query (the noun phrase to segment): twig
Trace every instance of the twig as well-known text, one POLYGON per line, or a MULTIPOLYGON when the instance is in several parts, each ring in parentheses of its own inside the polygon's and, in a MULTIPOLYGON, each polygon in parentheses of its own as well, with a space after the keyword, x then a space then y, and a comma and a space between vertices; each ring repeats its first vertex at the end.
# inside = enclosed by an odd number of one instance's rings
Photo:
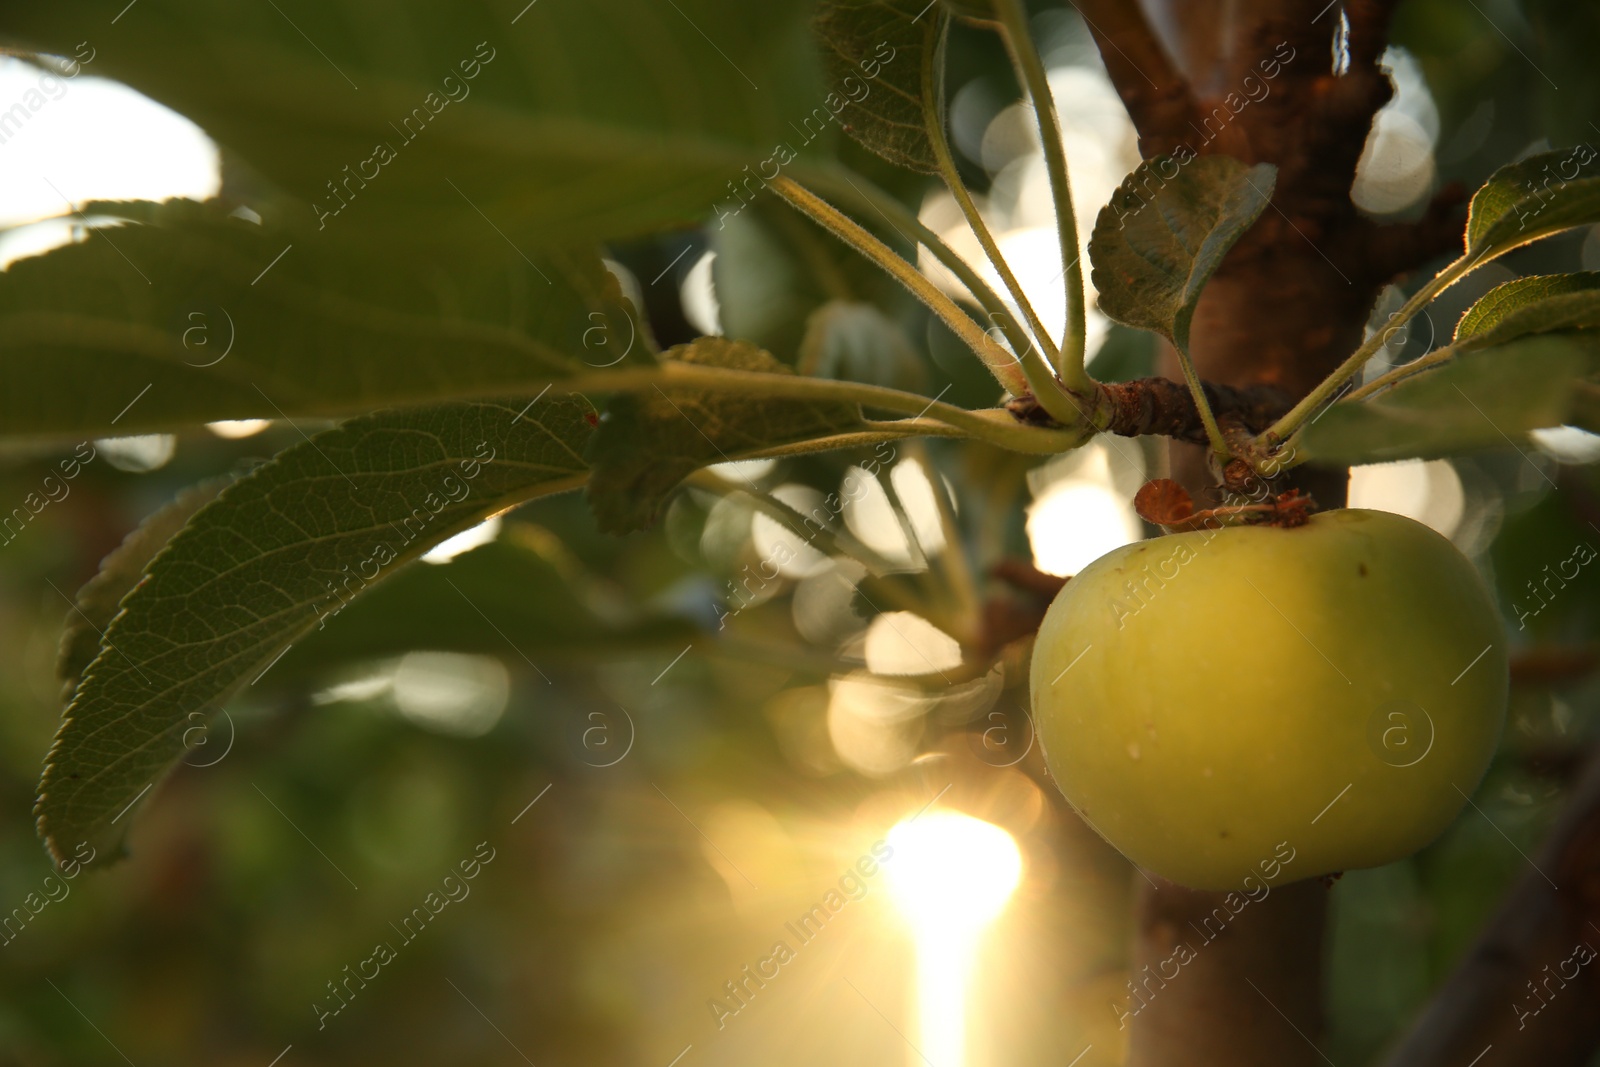
POLYGON ((949 146, 942 103, 943 95, 944 33, 930 30, 928 47, 922 62, 921 100, 924 124, 942 179, 956 201, 968 224, 1026 321, 1031 338, 1011 328, 1010 316, 1003 313, 995 323, 1005 332, 1042 403, 1044 394, 1060 390, 1053 381, 1041 382, 1028 364, 1036 362, 1041 348, 1049 358, 1052 366, 1059 365, 1060 353, 1007 262, 960 175, 949 146))
POLYGON ((1043 147, 1054 202, 1065 290, 1067 323, 1057 370, 1068 389, 1077 394, 1086 393, 1093 385, 1085 369, 1086 321, 1084 284, 1076 221, 1061 127, 1043 63, 1029 31, 1026 10, 1021 0, 994 0, 1004 28, 1002 36, 1032 101, 1043 147))
POLYGON ((1560 818, 1526 872, 1455 971, 1433 997, 1429 1005, 1385 1062, 1389 1067, 1526 1067, 1578 1067, 1589 1062, 1600 1036, 1600 968, 1591 963, 1546 984, 1579 945, 1600 946, 1600 759, 1600 749, 1593 753, 1560 818))
MULTIPOLYGON (((1125 436, 1157 435, 1202 445, 1207 442, 1205 426, 1191 392, 1182 385, 1165 378, 1156 377, 1101 385, 1111 402, 1112 419, 1107 431, 1125 436)), ((1260 385, 1241 388, 1205 382, 1200 386, 1211 407, 1220 417, 1234 418, 1254 432, 1263 429, 1288 407, 1288 398, 1274 386, 1260 385)))
POLYGON ((864 176, 828 168, 818 168, 806 172, 806 180, 811 186, 828 190, 840 199, 881 214, 891 227, 906 232, 922 245, 966 287, 994 323, 1001 324, 1017 352, 1026 349, 1025 338, 1014 339, 1006 326, 1012 318, 1006 304, 990 285, 934 231, 929 228, 899 201, 880 189, 864 176))
POLYGON ((1004 388, 1015 394, 1029 393, 1028 379, 1012 355, 985 333, 972 318, 910 264, 877 238, 826 202, 787 177, 780 176, 769 181, 769 187, 785 200, 890 274, 931 310, 981 359, 1004 388))
POLYGON ((1175 66, 1146 19, 1139 4, 1125 0, 1074 0, 1098 47, 1111 80, 1138 130, 1141 157, 1146 159, 1169 154, 1191 139, 1199 112, 1187 81, 1175 66))

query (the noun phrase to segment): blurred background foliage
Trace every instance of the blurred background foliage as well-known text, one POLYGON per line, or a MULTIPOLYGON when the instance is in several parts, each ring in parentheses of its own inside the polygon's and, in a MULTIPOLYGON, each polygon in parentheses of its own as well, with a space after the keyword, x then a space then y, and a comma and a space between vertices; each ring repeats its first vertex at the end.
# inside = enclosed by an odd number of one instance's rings
MULTIPOLYGON (((973 642, 974 598, 1002 592, 985 575, 1005 558, 1064 574, 1143 531, 1126 503, 1156 459, 1145 444, 1116 439, 1046 463, 981 447, 902 446, 874 479, 854 453, 747 465, 697 478, 652 532, 605 538, 576 494, 531 505, 499 521, 491 543, 409 569, 278 662, 219 718, 185 736, 190 754, 142 812, 125 864, 75 880, 0 947, 0 1063, 44 1067, 98 1064, 779 1064, 905 1062, 913 943, 881 882, 874 882, 721 1028, 709 1006, 896 823, 935 799, 1009 830, 1026 862, 1019 893, 986 940, 974 985, 974 1025, 993 1064, 1119 1063, 1132 869, 1066 810, 1029 743, 1022 651, 969 678, 951 638, 973 642), (758 511, 751 489, 795 504, 835 493, 853 475, 868 487, 843 515, 849 530, 906 572, 865 582, 855 564, 809 551, 758 511), (414 908, 485 841, 496 858, 323 1027, 314 1006, 414 908), (778 578, 749 583, 787 536, 795 561, 778 578)), ((1600 439, 1562 429, 1524 450, 1357 470, 1351 503, 1406 512, 1447 533, 1493 577, 1520 664, 1503 748, 1472 807, 1442 839, 1408 862, 1344 875, 1333 891, 1329 1056, 1341 1065, 1370 1061, 1449 971, 1547 831, 1595 727, 1600 565, 1548 586, 1547 570, 1600 543, 1600 439)), ((729 222, 614 242, 608 251, 663 346, 715 331, 760 342, 786 361, 973 404, 992 402, 993 383, 929 315, 790 211, 764 201, 729 222)), ((1508 159, 1595 136, 1600 19, 1582 4, 1411 0, 1401 7, 1392 61, 1400 91, 1376 129, 1355 195, 1375 213, 1414 213, 1442 182, 1475 184, 1508 159)), ((71 594, 130 529, 186 487, 298 443, 306 422, 102 441, 67 492, 0 547, 0 909, 21 905, 51 873, 30 816, 38 772, 61 712, 53 659, 71 594)), ((950 66, 952 142, 1047 319, 1055 280, 1041 162, 1002 55, 986 35, 957 33, 950 66)), ((1036 28, 1069 130, 1068 148, 1086 216, 1134 164, 1132 134, 1081 23, 1069 8, 1037 4, 1036 28)), ((1395 363, 1429 349, 1473 298, 1514 274, 1600 268, 1599 229, 1546 242, 1508 257, 1452 291, 1380 360, 1395 363)), ((169 113, 136 108, 117 121, 183 167, 96 196, 215 194, 219 157, 169 113)), ((43 118, 0 150, 8 258, 49 243, 17 179, 50 153, 43 118)), ((832 134, 830 148, 948 232, 958 221, 947 200, 832 134)), ((0 484, 5 507, 36 491, 76 445, 6 446, 0 484)), ((1105 378, 1147 374, 1154 354, 1142 336, 1098 321, 1096 369, 1105 378)), ((87 77, 54 118, 65 141, 133 103, 87 77)), ((247 198, 260 180, 221 155, 220 187, 247 198)), ((18 96, 38 73, 5 59, 2 92, 18 96)))

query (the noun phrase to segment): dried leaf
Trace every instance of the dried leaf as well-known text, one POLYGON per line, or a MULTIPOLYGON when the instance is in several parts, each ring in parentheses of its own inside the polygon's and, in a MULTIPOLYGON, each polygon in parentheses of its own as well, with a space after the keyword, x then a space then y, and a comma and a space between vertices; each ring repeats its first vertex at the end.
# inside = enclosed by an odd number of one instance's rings
POLYGON ((1194 504, 1189 492, 1173 479, 1162 478, 1150 481, 1141 487, 1134 498, 1134 507, 1138 514, 1148 522, 1163 526, 1170 526, 1183 523, 1194 515, 1194 504))

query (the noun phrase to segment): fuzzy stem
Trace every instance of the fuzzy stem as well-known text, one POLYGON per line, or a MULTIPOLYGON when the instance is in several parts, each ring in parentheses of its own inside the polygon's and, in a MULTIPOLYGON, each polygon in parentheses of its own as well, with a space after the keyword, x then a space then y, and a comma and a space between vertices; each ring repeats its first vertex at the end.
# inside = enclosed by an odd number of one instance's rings
MULTIPOLYGON (((1011 316, 1003 310, 998 318, 991 310, 991 318, 1006 334, 1026 372, 1029 359, 1041 348, 1053 365, 1059 365, 1060 353, 1007 262, 960 175, 951 151, 945 129, 943 71, 947 29, 930 32, 922 66, 921 99, 924 124, 943 181, 957 202, 969 226, 1021 312, 1033 339, 1011 328, 1011 316)), ((1035 394, 1042 392, 1035 381, 1035 394)), ((1030 372, 1030 382, 1037 376, 1030 372)))
POLYGON ((984 332, 972 318, 904 259, 866 230, 820 198, 788 178, 779 176, 769 182, 769 188, 892 276, 927 306, 981 359, 1004 388, 1017 396, 1029 392, 1028 379, 1011 355, 984 332))
POLYGON ((1447 361, 1459 354, 1454 345, 1447 345, 1403 365, 1394 368, 1349 393, 1341 402, 1359 401, 1424 371, 1447 361))
POLYGON ((999 295, 979 274, 934 231, 926 226, 917 216, 889 194, 878 188, 865 177, 837 168, 817 168, 806 173, 806 182, 814 187, 825 188, 861 207, 878 212, 889 226, 899 231, 907 231, 961 282, 994 321, 1009 319, 1009 310, 999 295))
POLYGON ((1257 439, 1269 448, 1286 439, 1317 414, 1384 344, 1391 329, 1406 323, 1439 293, 1486 260, 1464 256, 1449 264, 1412 296, 1391 318, 1385 329, 1374 332, 1337 368, 1257 439))
POLYGON ((908 445, 908 452, 919 462, 931 485, 944 540, 944 549, 936 556, 941 572, 956 601, 963 623, 962 632, 953 634, 965 644, 971 644, 981 624, 981 607, 977 581, 966 552, 965 542, 954 512, 954 504, 942 475, 929 459, 926 447, 919 440, 908 445))
POLYGON ((1041 136, 1054 201, 1065 288, 1067 324, 1057 368, 1064 384, 1075 393, 1088 393, 1095 384, 1085 369, 1086 324, 1085 319, 1085 292, 1075 214, 1060 121, 1040 56, 1030 34, 1023 0, 996 0, 995 7, 1001 19, 1008 51, 1031 97, 1041 136))
POLYGON ((552 383, 568 393, 599 393, 639 391, 661 386, 698 389, 736 395, 839 401, 912 416, 908 420, 868 423, 868 430, 903 436, 921 434, 952 435, 952 430, 1014 451, 1036 454, 1052 454, 1080 446, 1086 437, 1086 431, 1048 429, 1020 424, 1004 409, 969 410, 900 390, 863 383, 706 366, 668 359, 655 367, 637 367, 586 374, 552 383))
POLYGON ((809 534, 796 524, 805 522, 805 515, 748 480, 743 486, 718 473, 702 469, 687 477, 685 483, 724 497, 731 492, 747 493, 756 508, 792 533, 808 546, 830 555, 845 555, 858 561, 871 573, 879 575, 890 573, 899 568, 857 539, 846 529, 835 530, 824 526, 809 534))
POLYGON ((1183 346, 1174 343, 1173 348, 1177 355, 1186 382, 1213 453, 1223 462, 1231 457, 1232 451, 1219 425, 1192 360, 1183 346))
MULTIPOLYGON (((1422 356, 1411 362, 1395 368, 1352 391, 1339 402, 1343 403, 1360 401, 1449 360, 1458 354, 1454 346, 1446 346, 1422 356)), ((1303 461, 1298 456, 1298 447, 1305 428, 1301 427, 1291 434, 1278 451, 1279 456, 1288 457, 1279 462, 1280 469, 1287 469, 1297 466, 1303 461)))
MULTIPOLYGON (((806 181, 813 186, 825 188, 860 207, 877 211, 894 230, 909 232, 970 291, 992 321, 998 324, 1016 351, 1024 352, 1028 350, 1027 335, 1018 335, 1014 316, 999 295, 974 269, 971 264, 957 253, 938 235, 902 204, 861 176, 836 168, 817 168, 806 171, 806 181)), ((1104 410, 1103 398, 1095 393, 1092 385, 1084 392, 1093 398, 1088 409, 1073 396, 1074 404, 1093 426, 1103 429, 1110 414, 1104 410)), ((1058 391, 1055 379, 1049 379, 1049 390, 1058 391)), ((1072 423, 1079 421, 1078 415, 1073 415, 1072 423)), ((1031 368, 1024 366, 1025 374, 1031 368)))

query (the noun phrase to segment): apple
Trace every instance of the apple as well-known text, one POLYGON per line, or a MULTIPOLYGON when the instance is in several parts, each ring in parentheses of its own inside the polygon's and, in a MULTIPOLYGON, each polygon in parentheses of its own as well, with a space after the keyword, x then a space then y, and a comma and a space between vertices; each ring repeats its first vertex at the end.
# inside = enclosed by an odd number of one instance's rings
POLYGON ((1074 809, 1127 858, 1172 881, 1198 889, 1235 890, 1271 877, 1289 881, 1394 862, 1430 842, 1456 817, 1486 770, 1502 730, 1508 686, 1506 643, 1494 603, 1474 567, 1446 538, 1413 520, 1385 512, 1350 509, 1316 514, 1299 527, 1240 526, 1180 533, 1128 545, 1099 558, 1070 580, 1052 604, 1038 632, 1031 667, 1032 709, 1048 768, 1074 809))

